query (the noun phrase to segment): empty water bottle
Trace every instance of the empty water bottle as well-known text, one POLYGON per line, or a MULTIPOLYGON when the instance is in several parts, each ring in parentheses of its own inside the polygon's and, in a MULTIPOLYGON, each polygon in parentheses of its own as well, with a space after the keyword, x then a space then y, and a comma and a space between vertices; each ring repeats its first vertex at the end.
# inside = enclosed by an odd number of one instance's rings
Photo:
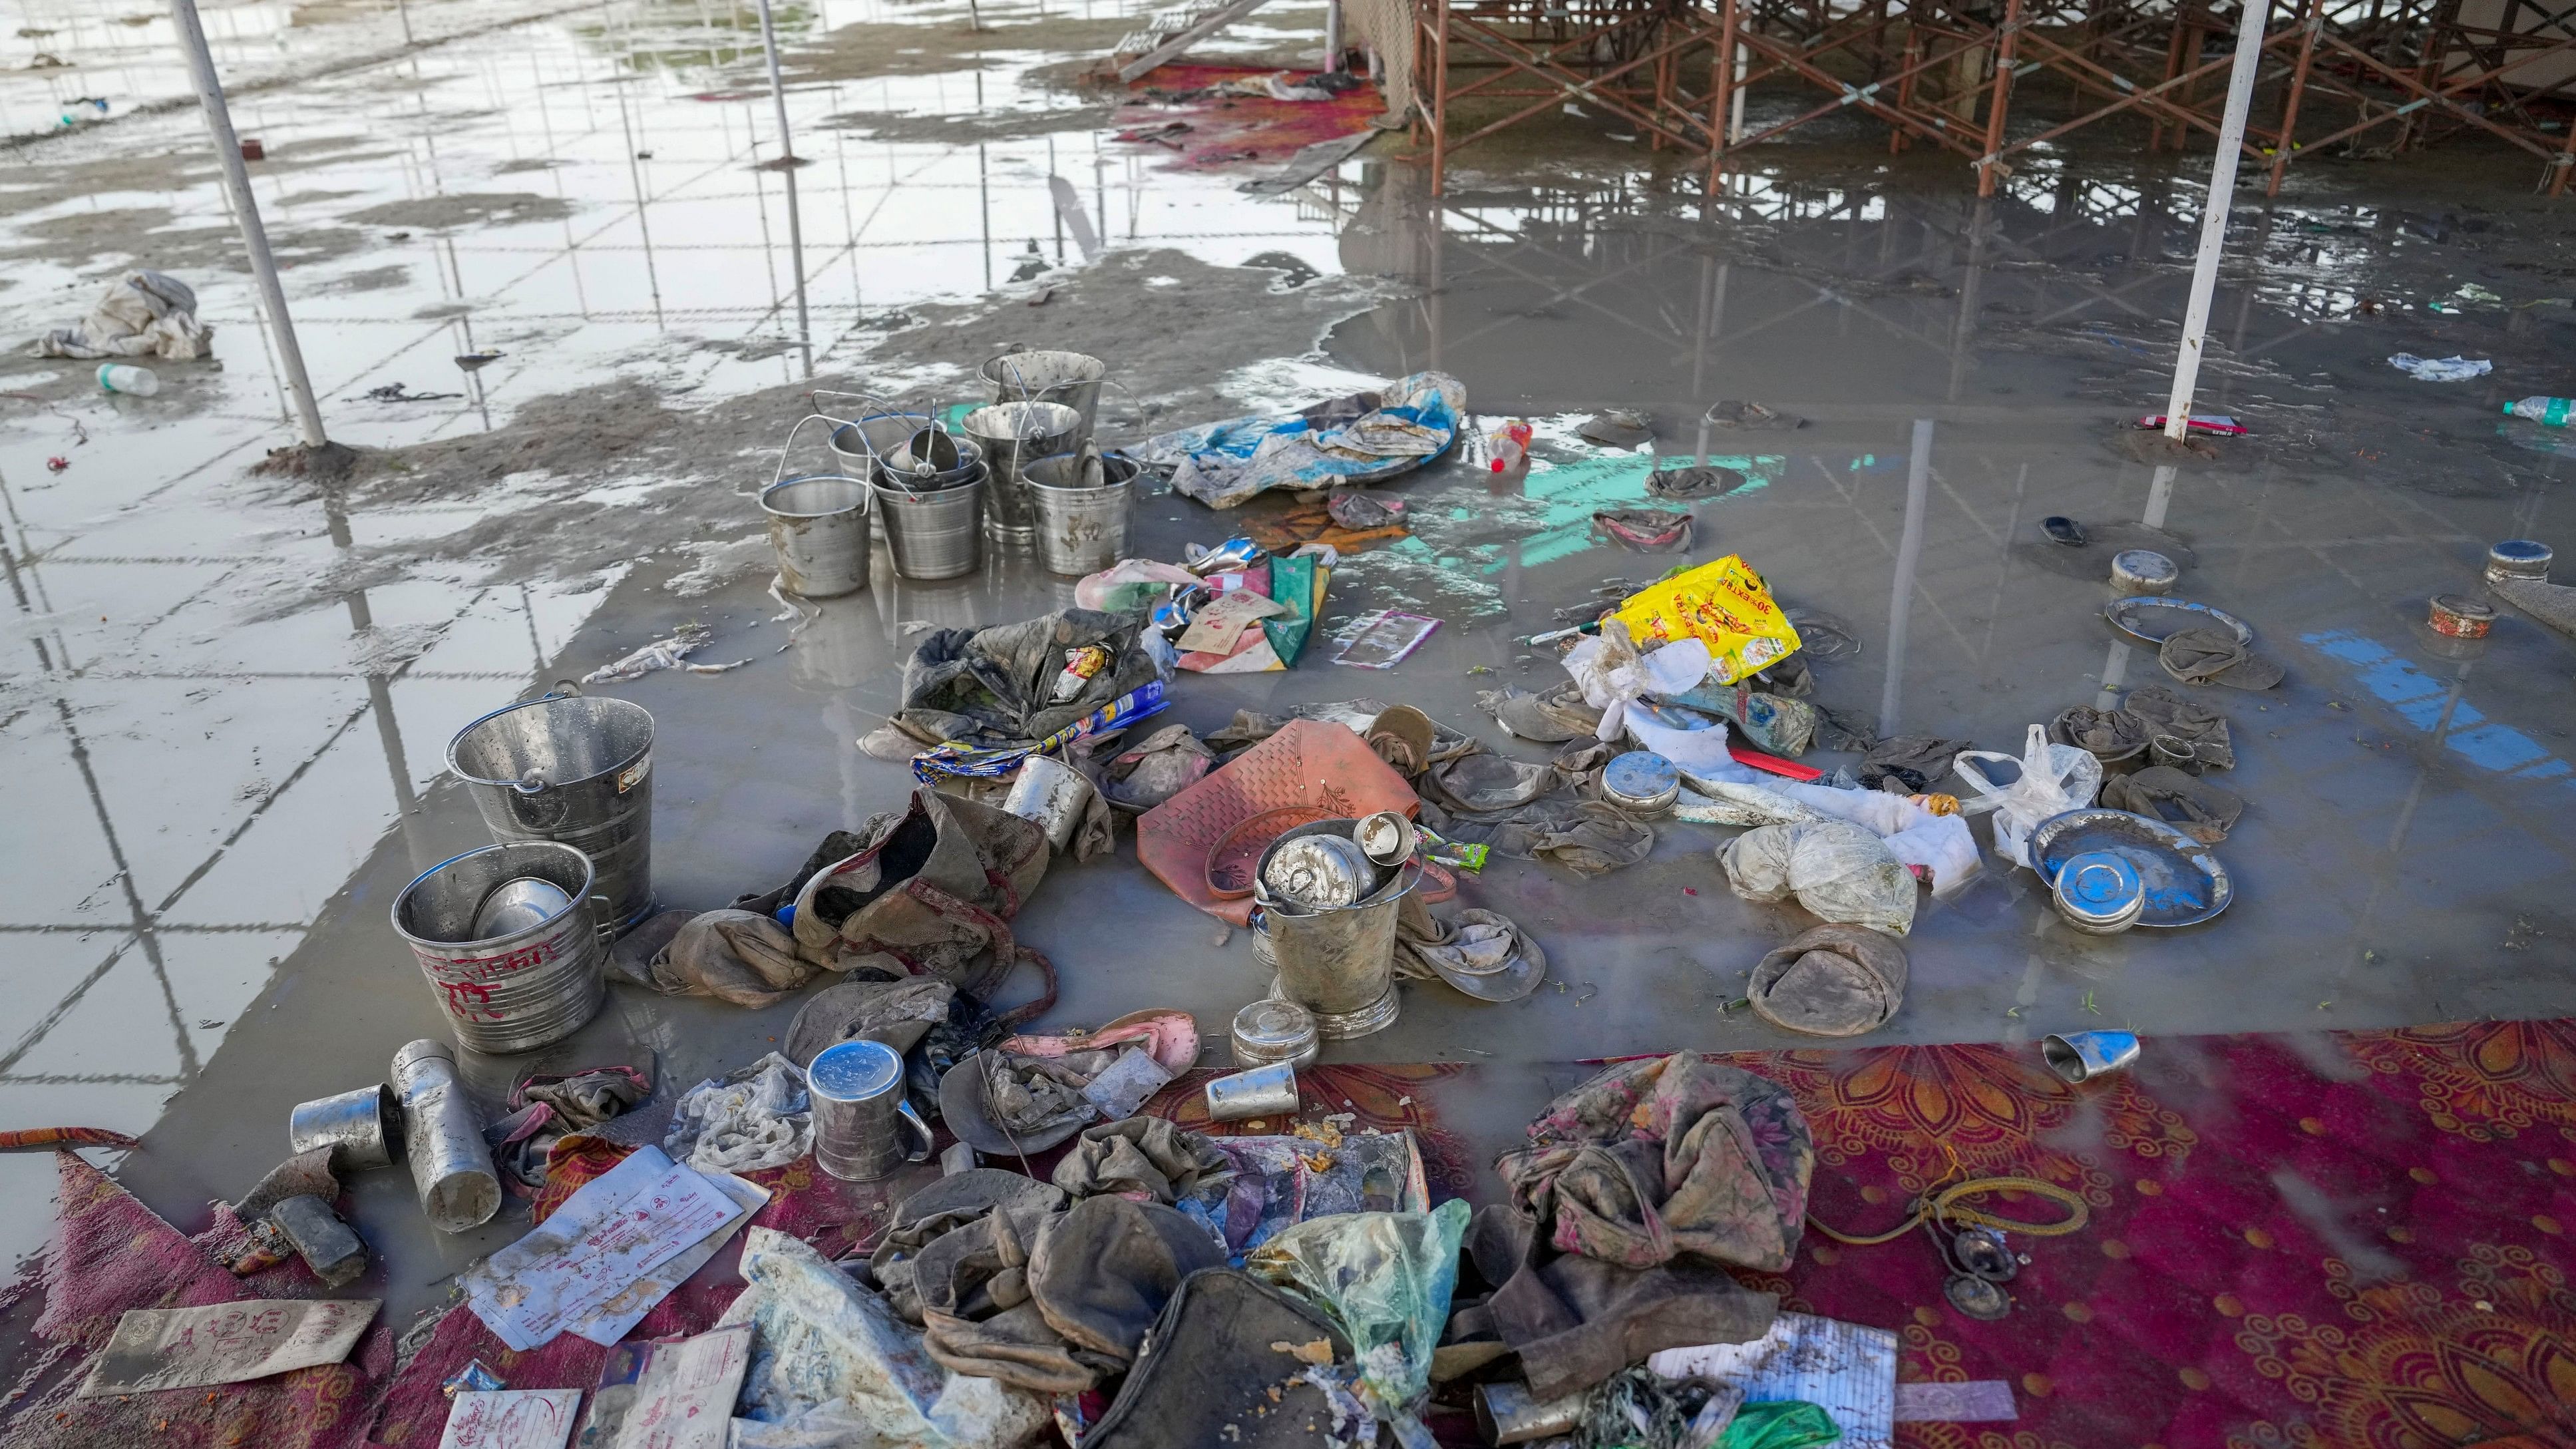
POLYGON ((144 396, 156 395, 159 389, 159 381, 156 374, 148 368, 130 364, 107 363, 101 366, 97 373, 98 380, 103 389, 110 392, 144 396))
POLYGON ((2506 405, 2503 409, 2505 415, 2519 417, 2542 423, 2547 426, 2564 427, 2569 425, 2571 413, 2576 413, 2576 400, 2562 397, 2532 396, 2506 405))

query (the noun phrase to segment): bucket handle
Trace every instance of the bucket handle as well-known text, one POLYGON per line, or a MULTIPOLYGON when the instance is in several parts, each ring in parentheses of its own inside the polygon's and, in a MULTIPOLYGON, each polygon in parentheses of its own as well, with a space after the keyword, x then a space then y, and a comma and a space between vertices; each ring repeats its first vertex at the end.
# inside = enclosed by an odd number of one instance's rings
MULTIPOLYGON (((1007 369, 1010 380, 1019 387, 1021 401, 1034 401, 1034 392, 1026 382, 1024 370, 1017 367, 1007 369)), ((978 377, 1003 359, 1023 355, 1025 348, 1003 350, 986 359, 977 369, 978 377)), ((994 371, 992 375, 998 388, 1004 380, 1002 371, 994 371)))
POLYGON ((619 933, 613 914, 613 902, 605 894, 593 894, 588 898, 594 909, 594 933, 599 945, 604 951, 612 948, 619 933))
POLYGON ((817 411, 802 417, 793 425, 782 446, 781 452, 770 487, 774 488, 784 481, 784 471, 796 437, 807 423, 821 421, 830 424, 839 421, 817 411))
POLYGON ((820 400, 824 397, 855 399, 863 404, 892 412, 895 406, 892 402, 867 393, 828 389, 813 389, 808 392, 809 405, 815 414, 825 416, 828 421, 843 424, 855 422, 856 418, 834 418, 825 412, 820 400))

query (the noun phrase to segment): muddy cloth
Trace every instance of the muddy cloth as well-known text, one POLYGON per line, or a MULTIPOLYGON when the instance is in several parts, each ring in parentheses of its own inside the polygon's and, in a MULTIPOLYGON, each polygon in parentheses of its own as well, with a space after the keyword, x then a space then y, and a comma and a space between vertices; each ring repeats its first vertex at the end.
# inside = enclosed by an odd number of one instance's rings
POLYGON ((2165 821, 2204 845, 2223 842, 2242 814, 2246 804, 2240 797, 2210 782, 2170 766, 2156 766, 2106 780, 2099 795, 2102 806, 2165 821))
POLYGON ((1136 745, 1111 757, 1100 772, 1098 792, 1113 806, 1136 814, 1151 809, 1206 776, 1215 764, 1214 752, 1184 725, 1174 724, 1157 730, 1136 745))
POLYGON ((1817 742, 1823 749, 1834 751, 1868 752, 1880 742, 1873 722, 1862 710, 1841 709, 1819 705, 1818 710, 1817 742))
POLYGON ((1531 803, 1561 784, 1560 775, 1549 765, 1521 763, 1491 752, 1477 752, 1423 771, 1417 784, 1421 795, 1448 810, 1459 814, 1486 815, 1514 810, 1531 803))
POLYGON ((872 821, 864 850, 806 883, 792 929, 801 954, 825 968, 844 972, 867 966, 896 975, 934 976, 990 1001, 1022 962, 1036 965, 1045 981, 1041 997, 1002 1014, 1006 1026, 1034 1018, 1054 1003, 1055 981, 1053 963, 1035 950, 1018 944, 1008 924, 1043 878, 1052 854, 1042 827, 996 808, 925 789, 915 791, 906 814, 872 821))
POLYGON ((1492 817, 1446 811, 1426 798, 1422 821, 1445 838, 1467 844, 1486 844, 1496 853, 1518 859, 1547 859, 1586 875, 1598 875, 1642 861, 1651 851, 1655 834, 1650 826, 1598 800, 1580 800, 1560 795, 1541 799, 1514 811, 1492 817))
POLYGON ((912 1286, 922 1317, 924 1347, 935 1361, 953 1373, 995 1380, 1042 1395, 1079 1393, 1096 1386, 1099 1368, 1081 1361, 1045 1320, 1029 1291, 1030 1265, 1038 1240, 1055 1217, 1029 1217, 1016 1212, 993 1212, 932 1240, 912 1262, 912 1286))
POLYGON ((2235 761, 2226 717, 2205 705, 2183 698, 2161 685, 2147 685, 2130 693, 2123 708, 2145 720, 2152 735, 2171 735, 2193 744, 2195 762, 2206 768, 2231 769, 2235 761))
POLYGON ((770 916, 729 909, 705 912, 688 921, 653 959, 650 968, 654 988, 676 996, 713 996, 739 1006, 756 1009, 774 1005, 804 986, 816 972, 814 964, 800 957, 794 938, 770 916))
POLYGON ((1233 1171, 1231 1163, 1208 1139, 1161 1117, 1135 1117, 1085 1128, 1053 1170, 1051 1181, 1077 1199, 1103 1194, 1141 1194, 1165 1205, 1196 1192, 1203 1186, 1233 1171))
POLYGON ((1464 1254, 1472 1273, 1462 1274, 1443 1347, 1494 1342, 1517 1354, 1533 1395, 1543 1401, 1587 1389, 1665 1348, 1751 1341, 1769 1332, 1777 1312, 1777 1296, 1746 1288, 1724 1269, 1678 1258, 1649 1268, 1630 1268, 1550 1247, 1534 1219, 1500 1203, 1478 1210, 1469 1227, 1464 1254))
POLYGON ((1453 376, 1421 371, 1375 389, 1329 399, 1284 417, 1247 416, 1158 435, 1137 446, 1135 456, 1148 464, 1173 467, 1172 490, 1216 509, 1234 508, 1270 488, 1316 489, 1377 481, 1405 472, 1446 451, 1455 439, 1465 402, 1464 388, 1453 376))
POLYGON ((783 1053, 794 1063, 808 1066, 820 1051, 845 1041, 865 1039, 879 1042, 908 1055, 934 1027, 948 1021, 957 988, 945 981, 928 978, 907 978, 896 982, 847 980, 816 993, 803 1004, 784 1036, 783 1053))
POLYGON ((1602 712, 1584 702, 1579 685, 1568 681, 1536 694, 1510 690, 1479 692, 1478 707, 1495 718, 1512 736, 1537 743, 1553 744, 1597 734, 1602 712))
POLYGON ((1440 979, 1474 999, 1498 1003, 1521 999, 1534 990, 1547 974, 1547 957, 1533 936, 1501 913, 1473 908, 1460 909, 1454 921, 1437 921, 1416 895, 1408 895, 1400 908, 1394 966, 1397 976, 1408 979, 1440 979))
POLYGON ((901 1202, 872 1252, 869 1271, 897 1315, 917 1326, 923 1321, 914 1278, 917 1261, 930 1244, 956 1230, 999 1211, 1033 1225, 1061 1211, 1069 1202, 1061 1190, 1021 1174, 997 1168, 975 1168, 936 1179, 901 1202))
POLYGON ((652 1094, 651 1080, 641 1071, 629 1066, 610 1066, 567 1075, 537 1074, 514 1088, 508 1101, 509 1113, 484 1130, 486 1141, 492 1145, 496 1167, 511 1190, 530 1194, 546 1185, 550 1152, 563 1137, 601 1126, 643 1104, 652 1094))
POLYGON ((1793 430, 1805 426, 1805 418, 1780 412, 1757 402, 1738 400, 1722 400, 1710 406, 1705 415, 1706 421, 1713 427, 1725 430, 1793 430))
POLYGON ((1794 894, 1802 907, 1828 922, 1868 926, 1900 937, 1909 933, 1918 903, 1918 882, 1880 837, 1861 825, 1837 819, 1755 827, 1727 843, 1717 854, 1734 894, 1753 902, 1776 902, 1794 894))
POLYGON ((1638 508, 1601 510, 1590 515, 1593 529, 1633 553, 1666 553, 1687 551, 1693 544, 1694 516, 1686 512, 1638 508))
POLYGON ((1956 755, 1973 747, 1967 742, 1922 735, 1907 735, 1884 739, 1869 749, 1857 772, 1860 783, 1866 788, 1880 788, 1883 781, 1892 778, 1905 787, 1904 793, 1922 793, 1951 772, 1956 755))
POLYGON ((1342 528, 1365 531, 1400 526, 1406 518, 1407 506, 1402 498, 1391 495, 1359 491, 1340 491, 1330 495, 1326 505, 1329 518, 1342 528))
POLYGON ((1672 501, 1687 501, 1718 497, 1742 487, 1747 480, 1746 475, 1737 469, 1708 465, 1661 469, 1649 473, 1644 488, 1651 497, 1672 501))
POLYGON ((1748 741, 1761 751, 1792 757, 1802 754, 1814 744, 1820 711, 1805 701, 1755 690, 1747 684, 1723 685, 1710 682, 1668 699, 1672 704, 1714 715, 1736 726, 1748 741))
POLYGON ((992 1379, 1041 1394, 1079 1393, 1124 1370, 1181 1280, 1200 1269, 1224 1266, 1225 1250, 1204 1227, 1167 1206, 1104 1195, 1084 1200, 1065 1212, 1030 1213, 1034 1199, 1021 1199, 938 1236, 911 1262, 913 1283, 931 1357, 953 1372, 992 1379))
POLYGON ((989 1120, 1014 1137, 1031 1137, 1072 1123, 1094 1121, 1100 1111, 1082 1095, 1092 1074, 1080 1071, 1063 1059, 1038 1058, 996 1053, 981 1069, 984 1105, 989 1120))
POLYGON ((1577 436, 1603 447, 1632 448, 1654 437, 1650 415, 1640 410, 1610 409, 1594 415, 1577 427, 1577 436))
POLYGON ((1141 1347, 1132 1370, 1101 1420, 1081 1438, 1083 1449, 1311 1449, 1328 1442, 1351 1442, 1364 1426, 1367 1414, 1346 1398, 1348 1411, 1338 1407, 1326 1366, 1348 1363, 1352 1345, 1326 1314, 1278 1288, 1231 1268, 1210 1268, 1185 1278, 1141 1347), (1359 1423, 1336 1419, 1337 1412, 1353 1412, 1359 1423))
POLYGON ((1808 1125, 1786 1089, 1768 1079, 1693 1052, 1615 1065, 1556 1099, 1529 1127, 1530 1146, 1503 1153, 1495 1162, 1515 1209, 1545 1226, 1550 1247, 1630 1268, 1647 1268, 1678 1258, 1773 1273, 1785 1271, 1799 1246, 1814 1155, 1808 1125))
POLYGON ((1860 1035, 1886 1024, 1901 1007, 1908 976, 1908 961, 1902 945, 1887 935, 1860 927, 1830 924, 1812 928, 1761 958, 1746 988, 1754 1013, 1786 1030, 1825 1038, 1860 1035))
POLYGON ((2279 663, 2255 655, 2230 632, 2205 628, 2188 628, 2166 636, 2158 650, 2158 663, 2170 676, 2188 684, 2212 684, 2247 690, 2266 690, 2278 685, 2286 673, 2279 663))
POLYGON ((2049 737, 2056 742, 2078 746, 2106 760, 2130 755, 2146 745, 2150 728, 2144 717, 2123 709, 2104 710, 2089 706, 2075 706, 2061 713, 2052 724, 2049 737))
POLYGON ((1153 662, 1138 643, 1143 617, 1069 608, 1041 618, 980 629, 942 629, 923 635, 905 666, 896 721, 917 737, 989 747, 1031 743, 1049 736, 1158 677, 1153 662), (1061 698, 1058 680, 1067 670, 1068 654, 1095 646, 1109 650, 1110 662, 1061 698))
MULTIPOLYGON (((827 866, 846 860, 862 851, 868 842, 861 834, 844 830, 836 830, 828 833, 822 842, 783 884, 763 893, 738 897, 732 903, 733 908, 775 918, 779 909, 794 902, 808 881, 827 866)), ((911 751, 907 749, 902 757, 909 759, 911 751)))
POLYGON ((197 299, 188 285, 156 271, 136 270, 110 284, 80 326, 50 331, 37 342, 36 355, 41 357, 92 360, 150 356, 176 360, 196 359, 211 354, 211 330, 196 318, 197 299))
POLYGON ((1603 742, 1586 735, 1560 744, 1552 754, 1551 764, 1574 792, 1585 798, 1598 798, 1598 775, 1610 761, 1629 749, 1626 743, 1603 742))
POLYGON ((772 1050, 754 1063, 683 1092, 676 1105, 663 1146, 673 1160, 697 1169, 740 1173, 784 1166, 808 1154, 813 1134, 810 1100, 803 1071, 772 1050))
POLYGON ((1029 1269, 1029 1288, 1047 1324, 1064 1339, 1078 1358, 1099 1363, 1107 1372, 1123 1372, 1181 1281, 1192 1273, 1226 1264, 1226 1251, 1205 1226, 1171 1207, 1105 1194, 1077 1202, 1041 1234, 1029 1269))

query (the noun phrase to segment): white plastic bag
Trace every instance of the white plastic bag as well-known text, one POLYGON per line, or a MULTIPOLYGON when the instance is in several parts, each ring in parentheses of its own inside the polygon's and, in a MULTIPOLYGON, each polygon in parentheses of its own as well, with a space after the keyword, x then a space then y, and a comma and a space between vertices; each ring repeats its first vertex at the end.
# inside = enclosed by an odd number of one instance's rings
POLYGON ((1561 661, 1580 688, 1586 704, 1603 712, 1596 736, 1603 742, 1617 741, 1627 730, 1627 706, 1644 694, 1667 695, 1685 693, 1705 679, 1713 659, 1705 642, 1696 638, 1676 640, 1645 654, 1638 651, 1624 623, 1615 618, 1604 620, 1599 634, 1580 639, 1561 661))
POLYGON ((2026 838, 2039 823, 2058 814, 2092 804, 2102 782, 2102 762, 2080 747, 2048 743, 2042 725, 2030 725, 2025 752, 2019 760, 1999 752, 1963 751, 1954 759, 1954 770, 1980 793, 1962 799, 1963 813, 1995 812, 1994 839, 1996 852, 2020 866, 2031 867, 2026 838), (2019 771, 2008 783, 1997 783, 1981 762, 2000 762, 2019 771))
POLYGON ((664 1145, 669 1155, 700 1171, 748 1172, 783 1166, 809 1153, 812 1143, 812 1117, 804 1072, 773 1050, 749 1066, 691 1088, 678 1099, 664 1145))
POLYGON ((1917 880, 1874 833, 1850 822, 1829 819, 1803 823, 1761 826, 1735 838, 1719 851, 1719 860, 1735 895, 1754 902, 1778 901, 1794 893, 1802 906, 1825 921, 1864 926, 1901 937, 1908 934, 1919 901, 1917 880))

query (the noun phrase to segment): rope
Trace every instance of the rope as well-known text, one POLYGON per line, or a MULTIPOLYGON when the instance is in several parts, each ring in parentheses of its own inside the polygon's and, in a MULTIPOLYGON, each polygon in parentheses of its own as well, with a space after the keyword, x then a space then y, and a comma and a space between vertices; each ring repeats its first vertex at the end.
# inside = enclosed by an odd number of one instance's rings
POLYGON ((2026 1177, 1998 1176, 1969 1179, 1916 1201, 1910 1214, 1897 1226, 1878 1234, 1847 1234, 1821 1221, 1811 1211, 1806 1220, 1809 1226, 1837 1242, 1852 1246, 1872 1246, 1891 1241, 1934 1219, 1946 1225, 1977 1225, 2039 1237, 2064 1236, 2081 1230, 2089 1222, 2089 1207, 2077 1193, 2056 1184, 2026 1177), (2037 1223, 2000 1216, 1977 1209, 1957 1206, 1962 1199, 2007 1191, 2026 1192, 2063 1206, 2068 1216, 2056 1222, 2037 1223))

